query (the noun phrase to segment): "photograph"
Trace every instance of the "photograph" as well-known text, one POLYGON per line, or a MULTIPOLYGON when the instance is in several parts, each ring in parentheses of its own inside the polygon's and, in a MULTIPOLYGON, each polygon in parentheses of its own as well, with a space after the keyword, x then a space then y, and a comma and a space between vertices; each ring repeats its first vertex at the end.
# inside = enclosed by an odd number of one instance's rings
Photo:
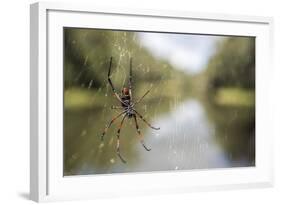
POLYGON ((63 32, 63 176, 150 172, 193 171, 207 169, 255 167, 256 163, 255 130, 255 100, 256 40, 255 36, 238 36, 192 33, 181 33, 150 31, 117 30, 107 29, 64 27, 63 32))

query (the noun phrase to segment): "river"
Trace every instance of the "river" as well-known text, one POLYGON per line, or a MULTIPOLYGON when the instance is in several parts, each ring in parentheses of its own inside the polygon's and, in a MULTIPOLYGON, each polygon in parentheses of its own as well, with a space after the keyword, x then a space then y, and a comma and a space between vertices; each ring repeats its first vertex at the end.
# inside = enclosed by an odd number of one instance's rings
POLYGON ((167 112, 162 113, 150 119, 152 124, 161 128, 160 130, 152 130, 139 120, 139 122, 147 147, 151 148, 151 151, 146 151, 141 145, 138 140, 136 131, 132 120, 125 121, 125 125, 121 133, 121 152, 123 157, 127 160, 126 164, 122 163, 116 155, 115 149, 116 145, 116 126, 111 128, 105 137, 105 142, 101 143, 99 134, 111 111, 100 110, 72 112, 67 112, 65 116, 64 161, 65 165, 64 175, 71 175, 98 174, 133 172, 142 172, 199 169, 224 168, 250 166, 255 166, 254 136, 251 129, 246 128, 241 131, 240 121, 244 119, 245 109, 230 108, 226 111, 214 112, 215 108, 208 106, 198 99, 194 98, 188 98, 167 112), (225 118, 226 125, 218 119, 218 115, 225 118))

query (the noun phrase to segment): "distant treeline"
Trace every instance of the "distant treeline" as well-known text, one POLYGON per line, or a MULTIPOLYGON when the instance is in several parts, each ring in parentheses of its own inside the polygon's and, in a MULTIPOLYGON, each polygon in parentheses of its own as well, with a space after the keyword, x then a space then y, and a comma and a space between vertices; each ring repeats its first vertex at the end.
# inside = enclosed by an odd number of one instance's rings
MULTIPOLYGON (((72 87, 87 87, 95 89, 100 88, 104 88, 107 83, 107 75, 110 56, 113 56, 113 69, 112 76, 114 81, 117 86, 122 86, 126 81, 127 83, 129 68, 129 60, 131 56, 133 59, 133 79, 134 83, 156 83, 161 81, 176 80, 187 77, 183 72, 173 68, 168 62, 155 57, 145 48, 140 45, 135 32, 113 31, 108 30, 86 29, 65 28, 64 31, 64 80, 64 85, 66 89, 72 87)), ((189 81, 183 80, 185 82, 189 81)))
POLYGON ((236 87, 248 89, 255 89, 255 37, 230 37, 224 41, 219 44, 216 54, 210 59, 205 75, 207 76, 209 89, 214 89, 222 87, 236 87))
POLYGON ((128 81, 129 59, 133 57, 133 79, 135 88, 140 84, 153 84, 161 86, 161 89, 170 92, 186 93, 194 95, 200 95, 210 91, 214 91, 220 88, 229 87, 233 87, 245 89, 255 89, 255 37, 230 37, 218 43, 216 52, 210 59, 204 72, 196 76, 192 76, 171 66, 169 62, 154 56, 139 42, 136 32, 115 31, 94 29, 64 28, 64 83, 65 89, 75 87, 93 89, 105 89, 107 84, 107 75, 110 57, 113 56, 112 78, 116 87, 120 88, 128 81))

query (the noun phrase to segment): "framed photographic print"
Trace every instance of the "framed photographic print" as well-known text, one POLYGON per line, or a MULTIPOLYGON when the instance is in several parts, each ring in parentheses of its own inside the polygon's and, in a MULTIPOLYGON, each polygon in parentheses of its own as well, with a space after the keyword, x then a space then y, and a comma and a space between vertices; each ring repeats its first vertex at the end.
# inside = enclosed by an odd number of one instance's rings
POLYGON ((49 3, 37 3, 31 5, 31 181, 31 199, 37 201, 45 201, 135 195, 140 194, 165 193, 250 187, 263 187, 272 185, 272 135, 271 114, 267 109, 269 105, 267 95, 270 88, 271 69, 272 19, 267 17, 258 17, 147 10, 98 8, 90 5, 81 5, 49 3))

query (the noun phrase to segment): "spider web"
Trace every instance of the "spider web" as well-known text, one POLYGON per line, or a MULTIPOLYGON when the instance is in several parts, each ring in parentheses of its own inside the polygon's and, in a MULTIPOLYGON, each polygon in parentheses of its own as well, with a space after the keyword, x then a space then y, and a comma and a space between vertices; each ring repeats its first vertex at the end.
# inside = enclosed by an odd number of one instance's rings
MULTIPOLYGON (((65 60, 64 64, 65 80, 64 141, 64 175, 74 175, 154 171, 164 171, 198 169, 243 166, 251 166, 255 163, 254 156, 254 139, 249 137, 253 133, 236 127, 249 123, 248 118, 244 123, 245 114, 253 115, 252 107, 248 108, 232 107, 217 109, 206 97, 201 94, 200 86, 204 85, 204 80, 190 74, 177 67, 166 58, 150 49, 143 40, 142 35, 157 37, 157 33, 132 32, 89 29, 77 29, 73 28, 65 31, 65 60), (112 118, 120 113, 123 109, 111 109, 112 106, 121 106, 119 101, 115 98, 107 79, 110 57, 113 57, 111 78, 116 90, 120 94, 122 87, 128 87, 130 57, 133 61, 132 71, 133 75, 133 100, 137 101, 148 89, 152 88, 150 92, 136 107, 137 111, 154 126, 160 127, 160 130, 152 130, 138 117, 138 123, 146 144, 152 151, 146 151, 139 141, 133 118, 125 120, 120 135, 120 147, 122 155, 126 160, 126 164, 122 163, 116 153, 116 134, 122 117, 115 121, 104 136, 105 141, 101 142, 100 137, 105 127, 112 118), (233 141, 235 135, 241 136, 237 141, 233 141), (239 150, 241 144, 245 145, 239 150)), ((203 36, 175 34, 158 34, 158 41, 162 40, 162 44, 172 49, 165 43, 169 38, 181 40, 187 47, 193 39, 208 41, 203 36)), ((210 54, 206 55, 206 62, 210 59, 210 54)), ((216 39, 221 39, 217 35, 216 39)))

